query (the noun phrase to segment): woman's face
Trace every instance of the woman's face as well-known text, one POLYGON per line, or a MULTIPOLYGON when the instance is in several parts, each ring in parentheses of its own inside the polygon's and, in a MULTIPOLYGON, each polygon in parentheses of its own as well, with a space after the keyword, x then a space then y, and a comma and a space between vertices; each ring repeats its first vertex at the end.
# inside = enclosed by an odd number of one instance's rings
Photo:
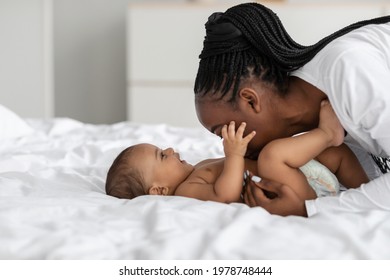
POLYGON ((280 137, 280 127, 275 119, 269 114, 269 110, 262 110, 259 112, 251 107, 253 106, 240 97, 235 104, 232 104, 223 100, 212 100, 208 97, 197 97, 195 103, 197 116, 201 124, 212 133, 221 137, 221 130, 223 126, 229 124, 230 121, 235 121, 237 125, 245 121, 247 125, 244 135, 246 135, 254 130, 256 131, 256 135, 248 145, 246 157, 253 159, 257 159, 259 152, 266 144, 272 140, 280 137))

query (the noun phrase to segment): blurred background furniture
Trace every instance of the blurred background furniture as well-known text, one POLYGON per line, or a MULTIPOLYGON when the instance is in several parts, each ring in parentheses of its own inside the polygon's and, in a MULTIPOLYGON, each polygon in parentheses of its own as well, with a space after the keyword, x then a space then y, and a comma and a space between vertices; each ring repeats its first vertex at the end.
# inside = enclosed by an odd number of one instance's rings
MULTIPOLYGON (((199 61, 198 56, 202 49, 205 33, 204 24, 210 14, 216 11, 224 11, 231 6, 233 1, 225 3, 214 1, 210 5, 204 1, 193 1, 186 3, 169 5, 165 3, 134 4, 130 5, 128 10, 127 47, 127 78, 128 82, 127 103, 127 115, 129 120, 146 123, 157 123, 162 122, 180 126, 200 126, 195 113, 193 87, 199 61)), ((354 3, 348 2, 326 3, 322 2, 306 3, 291 3, 287 1, 260 1, 278 14, 293 39, 302 44, 311 44, 344 26, 359 20, 390 14, 383 3, 354 3)))

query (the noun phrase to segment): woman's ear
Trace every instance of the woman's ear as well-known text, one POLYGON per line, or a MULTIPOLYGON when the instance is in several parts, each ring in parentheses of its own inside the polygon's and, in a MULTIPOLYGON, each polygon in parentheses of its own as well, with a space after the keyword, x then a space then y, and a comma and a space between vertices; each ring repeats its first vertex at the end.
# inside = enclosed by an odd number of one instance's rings
POLYGON ((239 97, 241 102, 243 106, 245 106, 247 110, 253 110, 257 113, 258 113, 262 110, 261 109, 260 99, 255 90, 251 88, 245 87, 246 88, 242 88, 239 92, 239 97))
POLYGON ((169 191, 169 189, 168 187, 164 187, 154 183, 149 189, 148 194, 151 195, 168 195, 169 191))

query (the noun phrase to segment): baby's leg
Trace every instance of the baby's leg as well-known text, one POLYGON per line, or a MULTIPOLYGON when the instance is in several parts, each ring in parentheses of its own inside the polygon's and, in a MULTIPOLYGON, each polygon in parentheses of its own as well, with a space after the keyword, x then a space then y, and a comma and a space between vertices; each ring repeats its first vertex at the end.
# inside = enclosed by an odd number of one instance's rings
POLYGON ((321 102, 320 121, 320 127, 303 134, 292 137, 277 139, 266 145, 259 154, 258 163, 258 173, 262 177, 288 185, 294 189, 300 197, 306 198, 315 196, 314 192, 307 182, 306 178, 299 169, 301 167, 311 160, 315 158, 326 149, 331 146, 340 145, 343 141, 344 135, 344 131, 341 125, 328 101, 321 102))
POLYGON ((333 146, 338 146, 343 143, 344 135, 344 130, 328 101, 323 101, 321 104, 319 127, 308 132, 292 137, 277 139, 271 142, 265 146, 259 155, 258 161, 262 161, 265 157, 269 160, 282 162, 293 168, 299 168, 316 157, 326 149, 333 146))

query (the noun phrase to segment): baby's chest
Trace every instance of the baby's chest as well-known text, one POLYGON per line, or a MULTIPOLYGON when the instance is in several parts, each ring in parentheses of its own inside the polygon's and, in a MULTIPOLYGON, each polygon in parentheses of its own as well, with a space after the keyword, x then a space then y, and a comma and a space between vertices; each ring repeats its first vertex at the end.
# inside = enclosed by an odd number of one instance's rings
POLYGON ((219 162, 214 162, 207 164, 205 164, 195 170, 193 173, 194 178, 196 178, 208 184, 214 184, 218 177, 219 177, 223 170, 223 161, 217 161, 219 162))

